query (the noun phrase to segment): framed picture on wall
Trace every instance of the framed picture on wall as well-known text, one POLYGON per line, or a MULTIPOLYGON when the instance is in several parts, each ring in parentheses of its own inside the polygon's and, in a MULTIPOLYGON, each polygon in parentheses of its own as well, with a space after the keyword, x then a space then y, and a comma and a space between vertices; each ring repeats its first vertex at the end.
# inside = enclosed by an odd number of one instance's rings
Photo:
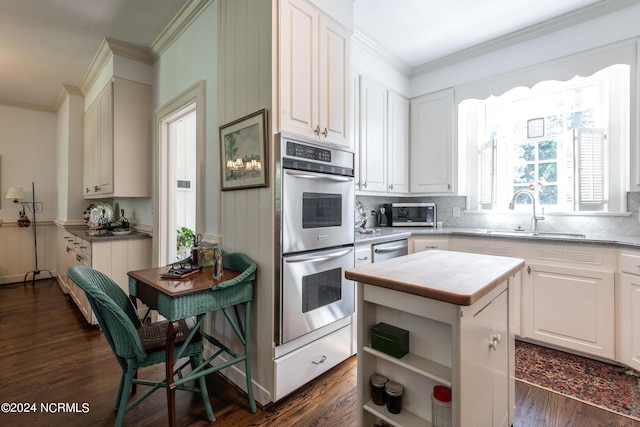
POLYGON ((256 187, 266 187, 268 183, 268 139, 266 126, 267 122, 267 110, 263 109, 220 127, 221 189, 226 190, 242 189, 256 187))
POLYGON ((536 119, 531 119, 527 121, 527 138, 538 138, 544 136, 544 118, 534 118, 536 119))

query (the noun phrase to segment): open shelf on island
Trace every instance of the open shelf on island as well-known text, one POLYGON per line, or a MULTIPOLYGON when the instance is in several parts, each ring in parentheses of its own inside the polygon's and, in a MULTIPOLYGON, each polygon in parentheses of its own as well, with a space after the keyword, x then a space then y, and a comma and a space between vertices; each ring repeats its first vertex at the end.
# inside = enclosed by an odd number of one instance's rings
POLYGON ((370 413, 386 422, 398 427, 410 427, 414 426, 427 427, 432 427, 432 424, 416 415, 404 409, 398 414, 393 414, 388 411, 385 405, 376 405, 370 400, 363 405, 365 410, 370 413))
POLYGON ((382 359, 386 360, 425 377, 433 380, 443 385, 451 387, 452 376, 452 372, 451 368, 414 354, 409 353, 399 359, 374 349, 369 346, 363 346, 364 351, 382 359))

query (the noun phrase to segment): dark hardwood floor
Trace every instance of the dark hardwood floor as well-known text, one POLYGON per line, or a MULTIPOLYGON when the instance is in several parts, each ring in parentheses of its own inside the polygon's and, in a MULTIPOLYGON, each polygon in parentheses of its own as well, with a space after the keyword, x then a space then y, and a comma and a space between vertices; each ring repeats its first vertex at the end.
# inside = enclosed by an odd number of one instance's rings
MULTIPOLYGON (((18 284, 0 286, 0 356, 2 360, 2 373, 0 385, 0 402, 35 405, 36 413, 0 413, 0 426, 94 426, 113 425, 115 418, 113 407, 121 371, 99 329, 88 325, 71 299, 61 292, 55 280, 45 279, 36 282, 35 286, 18 284), (78 412, 68 412, 58 408, 59 403, 71 407, 76 403, 78 412), (49 414, 42 411, 43 403, 50 408, 49 414)), ((352 357, 282 401, 251 414, 245 396, 219 375, 211 375, 207 379, 211 401, 216 418, 215 426, 355 426, 357 422, 356 407, 356 358, 352 357)), ((520 382, 516 382, 516 419, 513 427, 544 426, 618 426, 640 427, 638 422, 520 382)), ((125 416, 125 426, 167 426, 165 392, 159 391, 125 416)), ((183 426, 209 426, 200 396, 185 392, 177 392, 178 425, 183 426)), ((162 378, 162 366, 141 370, 140 377, 162 378)))

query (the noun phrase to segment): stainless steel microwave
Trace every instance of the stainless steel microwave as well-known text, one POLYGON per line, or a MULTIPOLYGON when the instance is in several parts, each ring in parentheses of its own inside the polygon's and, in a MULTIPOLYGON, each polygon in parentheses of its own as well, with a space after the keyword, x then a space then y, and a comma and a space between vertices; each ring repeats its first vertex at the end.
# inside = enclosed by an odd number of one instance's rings
POLYGON ((411 226, 434 227, 436 226, 437 218, 437 211, 435 203, 392 203, 390 206, 391 226, 411 226))

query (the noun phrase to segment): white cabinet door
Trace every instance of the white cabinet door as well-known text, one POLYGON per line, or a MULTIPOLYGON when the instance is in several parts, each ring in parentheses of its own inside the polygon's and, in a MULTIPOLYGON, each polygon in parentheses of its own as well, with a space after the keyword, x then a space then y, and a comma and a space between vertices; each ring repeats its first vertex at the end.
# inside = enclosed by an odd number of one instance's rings
POLYGON ((614 359, 615 314, 614 309, 614 272, 610 271, 552 266, 539 264, 528 264, 523 275, 523 319, 522 328, 525 336, 543 342, 606 358, 614 359))
POLYGON ((151 197, 151 129, 149 124, 151 120, 151 88, 147 85, 115 77, 105 87, 85 113, 84 154, 84 198, 101 198, 106 196, 129 197, 151 197))
POLYGON ((392 91, 388 91, 388 98, 387 121, 388 125, 387 156, 388 185, 387 192, 394 193, 401 193, 405 194, 409 192, 409 176, 408 172, 409 152, 409 100, 403 96, 392 91))
POLYGON ((360 85, 360 191, 375 192, 387 192, 386 158, 386 139, 387 89, 377 82, 365 76, 361 76, 360 85))
POLYGON ((330 142, 353 148, 349 132, 351 108, 350 101, 350 34, 338 23, 322 13, 308 2, 299 0, 282 0, 280 15, 280 36, 279 40, 280 58, 279 78, 280 104, 280 126, 282 130, 322 141, 330 142))
POLYGON ((319 104, 318 98, 318 51, 319 47, 318 38, 318 11, 308 3, 300 0, 284 0, 281 4, 280 21, 280 68, 279 72, 280 110, 281 129, 311 138, 317 138, 316 130, 319 104))
POLYGON ((351 121, 350 74, 351 61, 350 48, 350 34, 339 24, 325 16, 321 14, 320 21, 320 42, 319 51, 320 55, 319 68, 319 116, 320 136, 321 140, 342 145, 350 149, 354 149, 349 129, 351 121))
POLYGON ((636 370, 640 370, 640 276, 624 273, 620 273, 620 287, 621 291, 620 306, 620 329, 618 336, 620 341, 621 357, 619 358, 621 362, 636 370))
POLYGON ((113 136, 112 132, 113 126, 112 101, 113 97, 113 85, 111 81, 101 92, 85 113, 84 166, 84 196, 96 197, 105 194, 113 193, 113 136))
POLYGON ((371 244, 362 244, 360 245, 356 245, 355 250, 355 267, 363 265, 370 264, 372 261, 371 244))
POLYGON ((477 308, 475 312, 469 313, 465 307, 462 308, 460 349, 461 365, 460 377, 463 382, 461 393, 461 425, 468 426, 497 426, 506 427, 509 423, 509 346, 508 315, 508 291, 505 290, 486 305, 477 308))
POLYGON ((450 89, 422 96, 411 101, 411 132, 410 193, 427 193, 450 194, 456 192, 455 185, 454 133, 454 97, 453 90, 450 89))

